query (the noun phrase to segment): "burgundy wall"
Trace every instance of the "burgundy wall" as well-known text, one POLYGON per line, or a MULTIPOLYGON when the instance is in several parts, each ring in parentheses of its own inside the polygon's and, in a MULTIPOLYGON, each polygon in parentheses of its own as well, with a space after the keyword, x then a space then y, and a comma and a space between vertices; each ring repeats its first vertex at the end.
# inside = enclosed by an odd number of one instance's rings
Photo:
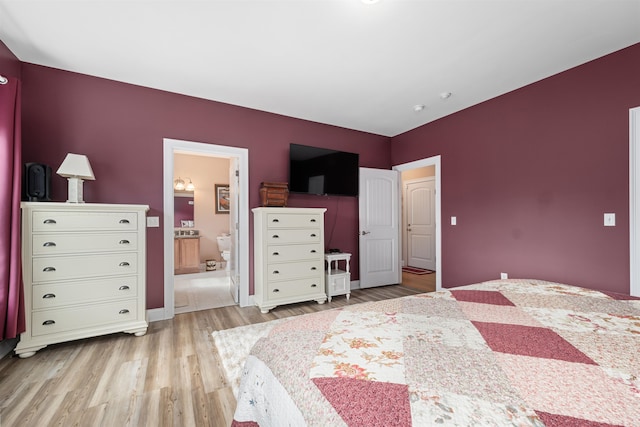
POLYGON ((21 77, 21 63, 17 58, 6 46, 1 40, 0 42, 0 75, 7 77, 21 77))
POLYGON ((512 277, 545 279, 629 294, 629 120, 629 109, 640 105, 640 43, 625 49, 470 108, 393 138, 392 143, 392 165, 437 155, 442 155, 442 217, 443 285, 449 287, 498 278, 501 271, 512 277), (616 212, 616 227, 603 227, 604 212, 616 212), (457 216, 457 226, 450 226, 450 216, 457 216))
MULTIPOLYGON (((55 171, 68 152, 86 154, 91 162, 97 180, 84 183, 86 202, 148 204, 151 209, 148 215, 162 218, 163 193, 162 189, 163 137, 245 148, 249 148, 250 208, 259 206, 259 188, 262 181, 288 181, 288 148, 292 142, 360 153, 360 163, 362 167, 390 168, 390 142, 389 138, 195 98, 25 63, 22 67, 23 91, 23 160, 46 163, 55 171)), ((354 259, 358 258, 357 198, 346 198, 292 195, 289 200, 290 207, 328 207, 325 226, 327 236, 334 235, 330 245, 353 253, 354 259)), ((163 239, 161 228, 148 228, 148 308, 163 307, 163 239)), ((53 200, 66 201, 66 180, 56 175, 52 179, 53 200)), ((250 285, 253 289, 253 257, 251 253, 250 285)), ((354 279, 358 277, 357 263, 353 263, 354 279)), ((253 232, 251 223, 250 243, 253 248, 253 232)))

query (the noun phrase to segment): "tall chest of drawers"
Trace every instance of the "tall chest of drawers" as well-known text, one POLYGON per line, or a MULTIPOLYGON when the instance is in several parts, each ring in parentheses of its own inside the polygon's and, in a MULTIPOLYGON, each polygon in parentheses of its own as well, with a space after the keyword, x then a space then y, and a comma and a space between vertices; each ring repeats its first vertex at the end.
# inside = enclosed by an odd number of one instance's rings
POLYGON ((253 209, 254 217, 254 301, 263 314, 279 305, 315 300, 320 304, 326 302, 324 268, 324 208, 293 208, 263 207, 253 209))
POLYGON ((146 205, 85 204, 22 202, 22 266, 24 290, 26 331, 22 333, 15 351, 20 357, 28 357, 50 344, 118 332, 126 332, 140 336, 145 334, 148 326, 146 316, 146 205))

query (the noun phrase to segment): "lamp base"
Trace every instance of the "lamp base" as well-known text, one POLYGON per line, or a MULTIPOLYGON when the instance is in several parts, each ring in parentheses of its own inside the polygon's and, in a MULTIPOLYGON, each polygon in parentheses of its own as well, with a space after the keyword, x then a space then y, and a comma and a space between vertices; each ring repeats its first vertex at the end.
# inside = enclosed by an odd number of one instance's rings
POLYGON ((68 177, 68 198, 67 203, 84 203, 83 196, 83 179, 75 177, 68 177))

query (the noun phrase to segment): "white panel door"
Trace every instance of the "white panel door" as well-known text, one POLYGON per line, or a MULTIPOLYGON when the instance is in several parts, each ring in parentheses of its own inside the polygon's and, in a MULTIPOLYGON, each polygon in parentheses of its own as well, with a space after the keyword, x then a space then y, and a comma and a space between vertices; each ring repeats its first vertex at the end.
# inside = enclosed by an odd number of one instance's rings
POLYGON ((407 265, 413 267, 435 270, 436 263, 435 250, 435 229, 436 231, 434 202, 435 200, 435 178, 423 178, 425 179, 407 181, 405 185, 405 199, 407 250, 407 265))
POLYGON ((360 231, 359 242, 360 268, 359 275, 361 288, 387 285, 400 283, 401 275, 399 256, 399 204, 398 189, 399 175, 397 171, 365 168, 359 168, 359 223, 360 231))

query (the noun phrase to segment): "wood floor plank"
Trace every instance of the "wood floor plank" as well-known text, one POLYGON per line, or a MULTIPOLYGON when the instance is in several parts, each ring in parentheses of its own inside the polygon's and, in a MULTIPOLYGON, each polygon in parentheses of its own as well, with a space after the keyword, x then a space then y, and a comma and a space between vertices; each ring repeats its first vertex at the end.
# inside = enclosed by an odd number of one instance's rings
POLYGON ((58 426, 136 426, 229 426, 237 403, 225 375, 211 335, 213 331, 357 304, 419 293, 413 289, 399 285, 353 291, 349 301, 343 296, 335 297, 331 303, 318 304, 314 301, 277 307, 265 315, 256 307, 241 308, 234 306, 177 315, 174 319, 151 323, 146 336, 138 337, 127 334, 116 334, 48 346, 30 358, 6 357, 0 361, 0 426, 40 427, 45 425, 58 426))

